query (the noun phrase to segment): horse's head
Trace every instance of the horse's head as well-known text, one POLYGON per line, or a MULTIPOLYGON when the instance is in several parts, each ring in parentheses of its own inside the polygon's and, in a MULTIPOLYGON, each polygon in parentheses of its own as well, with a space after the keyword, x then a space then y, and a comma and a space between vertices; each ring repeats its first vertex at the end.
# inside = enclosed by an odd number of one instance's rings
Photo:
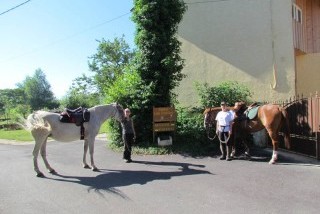
POLYGON ((237 101, 239 102, 236 102, 233 108, 233 109, 236 113, 236 115, 239 115, 244 113, 247 108, 246 103, 242 101, 237 101))
POLYGON ((216 121, 215 119, 218 112, 221 111, 221 107, 216 107, 212 108, 206 108, 203 114, 204 114, 204 125, 207 135, 207 136, 210 140, 214 140, 215 136, 216 136, 215 134, 214 137, 211 137, 213 132, 213 135, 215 132, 216 121))
POLYGON ((204 125, 205 129, 207 129, 213 127, 215 124, 215 118, 218 112, 222 110, 221 109, 220 107, 216 107, 212 108, 206 108, 203 114, 204 114, 204 125))
POLYGON ((119 120, 117 121, 121 122, 125 119, 123 107, 119 104, 117 103, 114 104, 114 105, 116 109, 115 116, 114 116, 116 120, 119 120))
POLYGON ((205 110, 203 114, 204 114, 204 126, 206 129, 210 126, 211 122, 211 113, 210 108, 209 108, 205 109, 205 110))

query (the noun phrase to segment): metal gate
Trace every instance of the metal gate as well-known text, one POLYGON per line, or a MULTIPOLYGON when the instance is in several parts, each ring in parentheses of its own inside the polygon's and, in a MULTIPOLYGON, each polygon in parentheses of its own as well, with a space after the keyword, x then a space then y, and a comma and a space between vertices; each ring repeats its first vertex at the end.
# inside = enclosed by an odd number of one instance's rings
MULTIPOLYGON (((290 136, 291 146, 290 151, 302 154, 319 159, 320 159, 320 102, 320 97, 316 96, 306 98, 298 98, 284 102, 278 104, 285 108, 288 114, 290 127, 290 136)), ((280 148, 285 149, 283 137, 281 137, 280 144, 280 148)))

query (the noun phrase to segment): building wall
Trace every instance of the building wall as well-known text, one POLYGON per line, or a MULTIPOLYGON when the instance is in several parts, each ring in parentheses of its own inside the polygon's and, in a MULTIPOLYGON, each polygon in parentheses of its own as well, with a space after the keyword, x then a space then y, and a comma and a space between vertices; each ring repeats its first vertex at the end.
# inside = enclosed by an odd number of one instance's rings
POLYGON ((300 46, 296 47, 298 48, 296 58, 296 91, 298 95, 308 96, 316 92, 320 92, 320 0, 295 0, 294 3, 299 6, 302 11, 302 39, 301 43, 305 43, 305 51, 300 52, 300 46))
POLYGON ((297 94, 301 95, 308 96, 317 92, 320 93, 320 53, 313 53, 315 54, 310 54, 300 55, 296 57, 297 82, 297 94))
POLYGON ((286 99, 290 96, 295 95, 295 70, 292 31, 291 0, 250 0, 209 1, 185 0, 188 6, 188 9, 179 27, 179 37, 182 44, 182 56, 185 60, 186 65, 182 72, 188 75, 176 90, 180 103, 185 106, 193 106, 197 105, 198 97, 194 86, 194 82, 202 83, 206 82, 213 86, 227 80, 237 81, 248 86, 254 94, 253 99, 258 101, 267 100, 271 100, 286 99))

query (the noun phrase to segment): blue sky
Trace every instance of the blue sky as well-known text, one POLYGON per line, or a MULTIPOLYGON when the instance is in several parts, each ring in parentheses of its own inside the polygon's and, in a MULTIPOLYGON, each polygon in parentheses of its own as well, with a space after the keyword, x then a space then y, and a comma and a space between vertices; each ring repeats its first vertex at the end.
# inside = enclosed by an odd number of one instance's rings
POLYGON ((94 74, 88 70, 88 58, 97 52, 98 43, 96 40, 104 39, 112 41, 116 37, 120 37, 123 35, 128 44, 133 48, 134 42, 135 24, 130 20, 131 15, 130 10, 133 6, 133 0, 33 0, 25 2, 28 0, 0 0, 0 19, 0 89, 11 88, 16 88, 16 83, 20 83, 28 76, 32 76, 38 67, 43 70, 54 94, 57 98, 61 98, 67 91, 71 85, 73 79, 80 76, 84 73, 90 75, 94 74), (2 13, 24 2, 26 3, 5 13, 2 13))

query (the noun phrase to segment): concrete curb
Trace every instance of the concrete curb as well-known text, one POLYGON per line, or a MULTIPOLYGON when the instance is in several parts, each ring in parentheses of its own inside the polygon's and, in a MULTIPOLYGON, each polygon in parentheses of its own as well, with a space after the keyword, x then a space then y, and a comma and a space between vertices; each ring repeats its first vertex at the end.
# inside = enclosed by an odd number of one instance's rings
MULTIPOLYGON (((315 158, 309 157, 302 154, 299 154, 283 150, 279 149, 278 151, 278 155, 280 158, 283 157, 286 159, 288 159, 293 160, 293 161, 298 163, 309 164, 318 165, 320 168, 320 161, 315 158)), ((272 149, 270 148, 263 149, 272 155, 272 149)))

